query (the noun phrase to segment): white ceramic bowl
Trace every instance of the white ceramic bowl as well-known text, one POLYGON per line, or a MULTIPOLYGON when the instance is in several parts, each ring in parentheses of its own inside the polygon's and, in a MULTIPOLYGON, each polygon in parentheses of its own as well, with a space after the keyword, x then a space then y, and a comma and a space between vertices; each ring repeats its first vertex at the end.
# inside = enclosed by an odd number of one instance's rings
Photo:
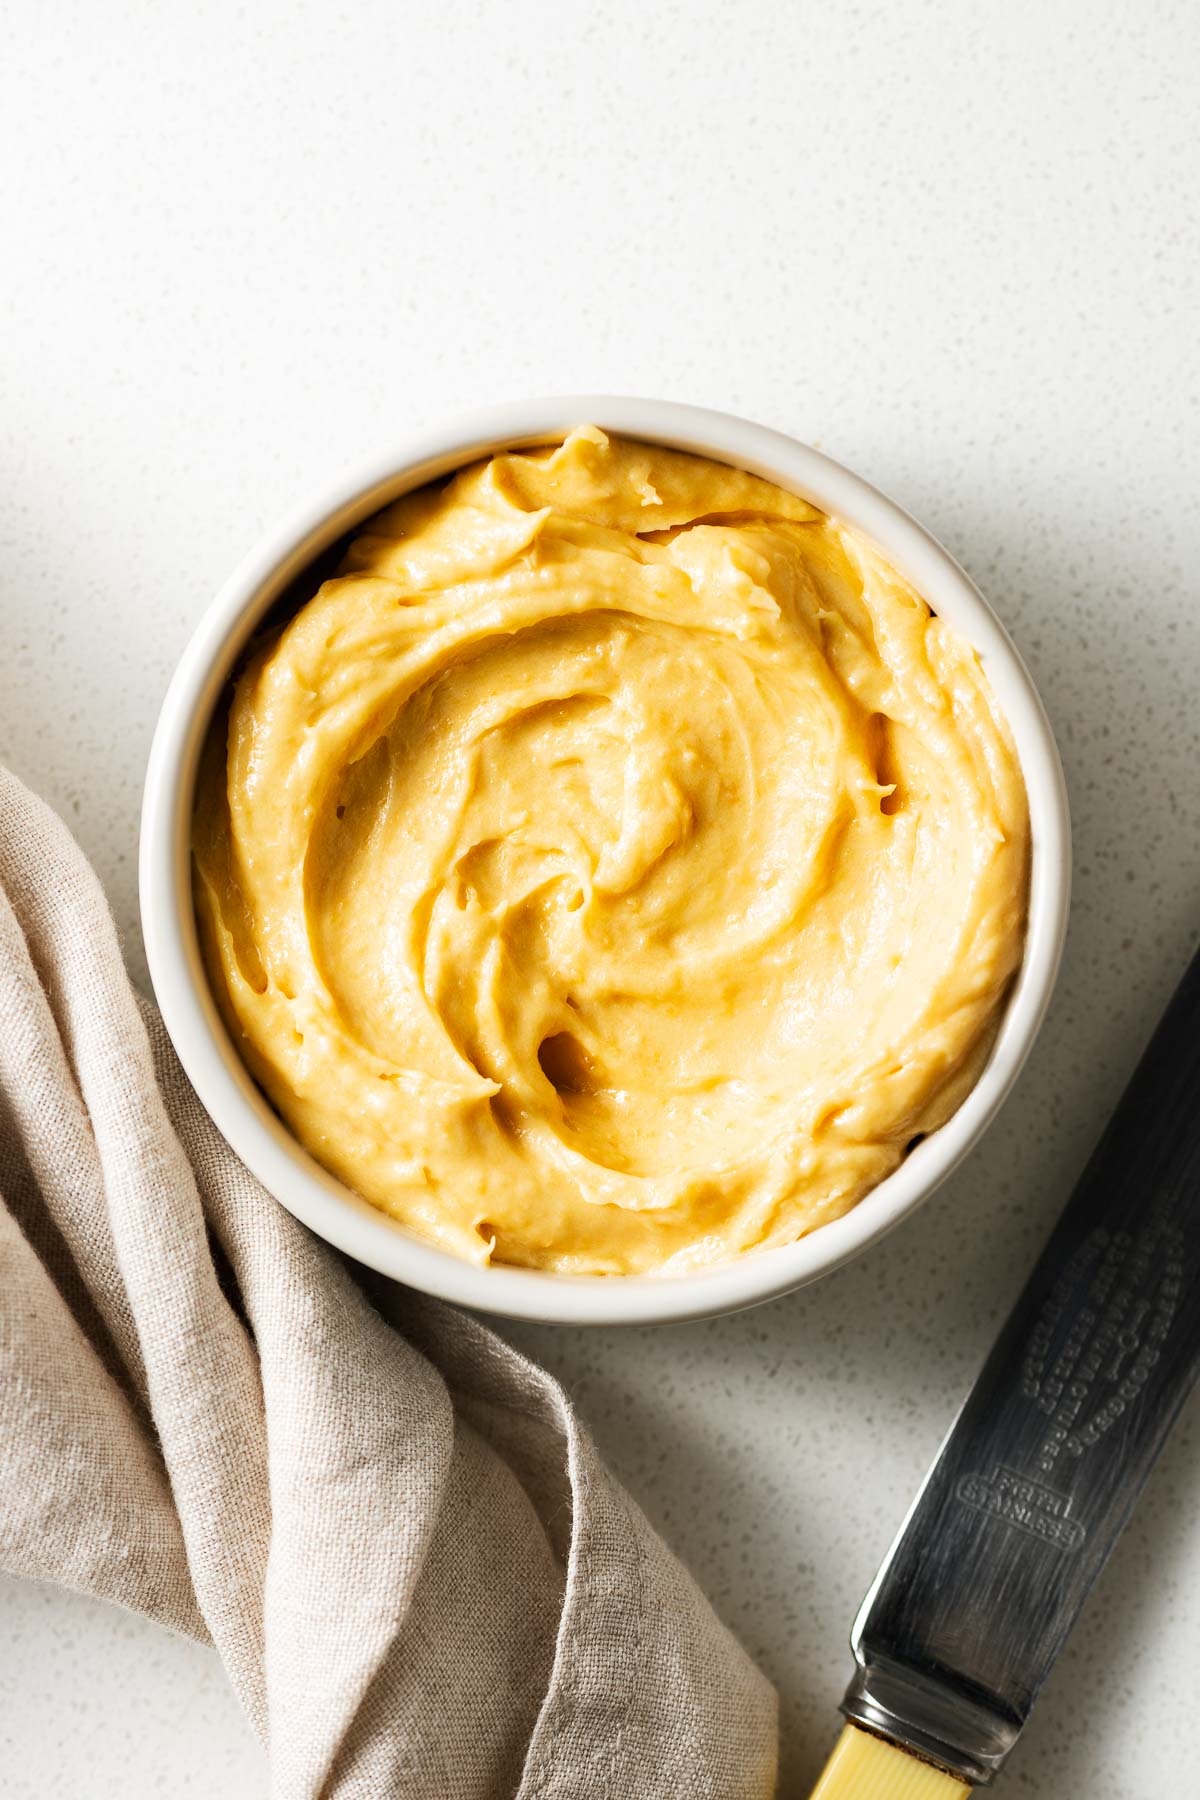
POLYGON ((549 1322, 660 1322, 716 1314, 759 1302, 804 1284, 844 1263, 911 1213, 961 1161, 991 1122, 1026 1058, 1049 1001, 1065 935, 1070 879, 1069 825, 1061 764, 1043 708, 1017 652, 976 588, 943 548, 903 511, 864 481, 812 448, 755 424, 709 410, 641 399, 588 396, 514 402, 470 413, 413 435, 359 469, 343 474, 245 560, 211 604, 183 655, 166 695, 149 758, 139 860, 142 921, 151 978, 168 1032, 202 1102, 235 1151, 278 1200, 319 1235, 373 1269, 431 1293, 494 1313, 549 1322), (401 494, 499 448, 553 441, 582 423, 708 456, 763 476, 861 529, 924 597, 974 645, 1014 735, 1028 793, 1033 843, 1029 923, 1024 957, 987 1069, 958 1111, 848 1214, 791 1245, 745 1256, 739 1262, 679 1278, 570 1278, 500 1266, 476 1267, 412 1235, 329 1176, 302 1150, 250 1080, 219 1019, 201 963, 193 914, 189 864, 190 815, 199 752, 214 705, 246 642, 268 608, 323 550, 401 494))

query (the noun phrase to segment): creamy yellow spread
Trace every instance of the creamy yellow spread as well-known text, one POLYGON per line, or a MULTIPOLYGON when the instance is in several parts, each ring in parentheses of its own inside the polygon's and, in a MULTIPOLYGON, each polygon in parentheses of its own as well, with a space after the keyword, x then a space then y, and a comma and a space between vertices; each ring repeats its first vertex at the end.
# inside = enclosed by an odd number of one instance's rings
POLYGON ((253 647, 206 748, 194 820, 195 895, 208 971, 242 1056, 282 1117, 319 1163, 401 1223, 468 1259, 599 1274, 682 1271, 793 1240, 847 1211, 958 1105, 982 1068, 1023 945, 1029 847, 1026 795, 1008 730, 971 649, 854 530, 749 473, 583 428, 554 448, 498 455, 390 505, 351 543, 336 577, 253 647))

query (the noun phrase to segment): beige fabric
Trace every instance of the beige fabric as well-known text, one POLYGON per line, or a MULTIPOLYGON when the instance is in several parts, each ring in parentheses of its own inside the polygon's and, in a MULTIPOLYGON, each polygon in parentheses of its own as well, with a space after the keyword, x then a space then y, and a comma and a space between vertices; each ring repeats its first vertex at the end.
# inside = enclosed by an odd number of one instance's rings
POLYGON ((63 825, 9 774, 0 775, 0 1566, 102 1595, 215 1645, 269 1758, 272 1796, 364 1797, 718 1797, 767 1796, 774 1781, 775 1713, 773 1694, 602 1463, 559 1386, 471 1318, 381 1282, 367 1292, 336 1254, 309 1236, 240 1166, 198 1106, 149 1007, 139 1012, 99 886, 63 825))

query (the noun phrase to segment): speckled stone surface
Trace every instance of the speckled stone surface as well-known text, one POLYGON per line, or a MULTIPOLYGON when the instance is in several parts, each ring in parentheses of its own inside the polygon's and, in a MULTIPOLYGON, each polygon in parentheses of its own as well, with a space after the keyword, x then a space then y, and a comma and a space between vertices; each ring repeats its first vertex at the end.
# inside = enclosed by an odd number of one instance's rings
MULTIPOLYGON (((813 439, 881 485, 936 530, 984 587, 1030 662, 1063 743, 1074 815, 1078 881, 1065 972, 1033 1062, 983 1148, 910 1226, 824 1284, 743 1317, 652 1332, 511 1330, 565 1377, 621 1474, 776 1681, 784 1698, 784 1795, 802 1795, 834 1733, 852 1615, 931 1455, 1188 953, 1200 923, 1200 664, 1196 180, 1200 26, 1192 6, 1084 0, 829 6, 480 3, 211 3, 201 8, 15 1, 0 62, 0 239, 9 251, 1 331, 0 753, 61 809, 100 868, 138 970, 134 845, 141 774, 157 705, 175 657, 214 587, 263 527, 345 463, 422 420, 478 401, 534 391, 641 391, 723 406, 813 439)), ((210 1654, 78 1597, 0 1583, 0 1786, 8 1800, 265 1795, 264 1767, 210 1654)), ((1200 1667, 1200 1416, 1187 1411, 997 1793, 1147 1800, 1194 1760, 1191 1722, 1200 1667)))

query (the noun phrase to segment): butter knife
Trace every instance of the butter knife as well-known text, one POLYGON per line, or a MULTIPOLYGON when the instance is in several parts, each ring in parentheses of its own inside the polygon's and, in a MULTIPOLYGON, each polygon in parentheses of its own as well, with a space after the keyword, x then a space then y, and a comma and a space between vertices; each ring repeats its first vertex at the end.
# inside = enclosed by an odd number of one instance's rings
POLYGON ((841 1707, 848 1722, 812 1800, 952 1800, 994 1779, 1017 1740, 1042 1685, 1125 1522, 1200 1368, 1200 961, 1195 956, 1045 1249, 944 1443, 860 1611, 850 1641, 857 1666, 841 1707))

